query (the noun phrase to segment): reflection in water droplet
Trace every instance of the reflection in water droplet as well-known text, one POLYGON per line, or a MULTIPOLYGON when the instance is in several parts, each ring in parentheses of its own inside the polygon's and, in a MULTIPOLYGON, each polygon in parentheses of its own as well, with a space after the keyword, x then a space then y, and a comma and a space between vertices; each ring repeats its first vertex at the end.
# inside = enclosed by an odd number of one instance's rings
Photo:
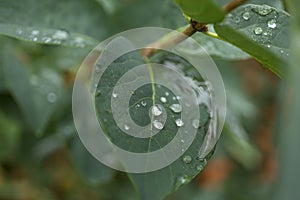
POLYGON ((263 34, 262 33, 263 31, 261 27, 258 27, 254 29, 254 33, 257 35, 263 34))
POLYGON ((269 28, 273 29, 276 28, 277 24, 276 25, 276 20, 274 19, 271 20, 267 22, 269 23, 267 23, 269 28))
POLYGON ((182 127, 184 124, 185 123, 181 120, 183 119, 176 119, 175 122, 178 127, 182 127))
POLYGON ((192 162, 192 157, 188 155, 185 155, 182 160, 183 160, 184 163, 189 164, 192 162))
POLYGON ((118 94, 113 92, 112 95, 113 98, 117 98, 118 96, 118 94))
POLYGON ((164 97, 161 97, 160 100, 161 102, 166 103, 167 101, 168 100, 164 97))
POLYGON ((129 126, 125 124, 124 127, 125 130, 129 130, 131 128, 129 126))
POLYGON ((160 130, 163 129, 164 125, 160 122, 158 120, 154 120, 153 123, 153 125, 155 128, 160 130))
POLYGON ((242 18, 245 20, 249 20, 251 16, 249 12, 247 11, 242 14, 242 18))
POLYGON ((68 37, 68 33, 67 32, 62 30, 59 30, 55 32, 53 36, 54 39, 63 40, 67 39, 68 37))
POLYGON ((47 94, 47 101, 50 103, 55 103, 57 100, 57 95, 53 92, 51 92, 47 94))
POLYGON ((197 129, 199 128, 200 122, 198 119, 194 119, 192 122, 192 126, 197 129))
POLYGON ((182 106, 179 104, 172 104, 170 107, 171 110, 176 113, 180 113, 182 110, 182 106))
POLYGON ((152 114, 155 116, 160 116, 162 113, 162 109, 160 105, 156 105, 152 107, 152 114))
POLYGON ((147 104, 145 101, 142 101, 141 104, 144 108, 147 104))
POLYGON ((34 30, 30 33, 33 35, 38 35, 40 32, 38 30, 34 30))

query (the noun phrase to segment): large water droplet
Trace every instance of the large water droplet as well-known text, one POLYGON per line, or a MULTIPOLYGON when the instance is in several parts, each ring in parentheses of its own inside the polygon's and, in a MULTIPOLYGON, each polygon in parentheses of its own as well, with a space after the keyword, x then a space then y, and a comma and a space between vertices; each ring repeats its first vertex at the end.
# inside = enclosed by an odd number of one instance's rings
POLYGON ((47 94, 47 101, 50 103, 55 103, 57 100, 57 95, 53 92, 51 92, 47 94))
POLYGON ((171 110, 176 113, 180 113, 182 110, 182 106, 179 104, 172 104, 170 107, 171 110))
POLYGON ((247 11, 242 14, 242 18, 245 20, 249 20, 251 16, 249 12, 247 11))
POLYGON ((163 129, 164 125, 160 122, 158 120, 154 120, 153 123, 153 125, 155 128, 160 130, 163 129))
POLYGON ((274 19, 270 20, 269 20, 267 24, 268 24, 268 27, 272 29, 276 28, 277 24, 276 25, 276 20, 274 19))
POLYGON ((160 116, 162 113, 162 109, 160 105, 156 105, 152 107, 152 114, 155 116, 160 116))
POLYGON ((175 122, 178 127, 182 127, 184 124, 185 123, 181 120, 183 119, 176 119, 175 122))
POLYGON ((166 103, 167 101, 168 100, 164 97, 161 97, 160 100, 161 102, 166 103))
POLYGON ((198 119, 194 119, 192 122, 192 126, 197 129, 198 129, 200 125, 200 121, 198 119))
POLYGON ((261 27, 258 27, 254 29, 254 33, 257 35, 263 34, 262 33, 263 31, 261 27))
POLYGON ((189 164, 192 162, 192 157, 188 155, 185 155, 182 159, 184 163, 189 164))
POLYGON ((147 104, 145 101, 142 101, 141 104, 144 108, 147 104))
POLYGON ((53 38, 59 40, 63 40, 67 39, 69 34, 65 31, 61 30, 59 30, 55 32, 53 36, 53 38))

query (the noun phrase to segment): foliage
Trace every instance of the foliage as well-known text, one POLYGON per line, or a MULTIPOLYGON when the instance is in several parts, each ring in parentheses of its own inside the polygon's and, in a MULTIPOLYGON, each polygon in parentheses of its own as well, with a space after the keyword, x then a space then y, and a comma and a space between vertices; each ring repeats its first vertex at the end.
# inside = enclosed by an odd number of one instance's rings
MULTIPOLYGON (((274 137, 278 138, 280 147, 281 163, 286 163, 281 175, 282 184, 278 184, 277 199, 298 199, 292 194, 296 189, 290 190, 290 182, 295 186, 298 179, 290 178, 299 168, 293 168, 298 139, 296 135, 299 103, 297 93, 288 112, 291 116, 274 135, 278 113, 277 105, 280 98, 288 89, 283 81, 278 78, 290 79, 295 86, 299 85, 297 64, 299 56, 292 53, 289 46, 291 34, 293 52, 299 52, 297 35, 299 31, 296 5, 295 1, 290 8, 295 16, 292 29, 289 22, 290 14, 285 11, 281 1, 251 0, 227 14, 220 8, 230 0, 215 1, 211 0, 200 1, 194 0, 150 0, 112 1, 98 0, 45 0, 41 1, 29 0, 0 0, 0 153, 0 199, 165 199, 271 199, 277 164, 274 137), (228 98, 228 114, 224 130, 213 157, 211 153, 206 160, 197 160, 197 151, 207 130, 209 115, 206 107, 200 107, 201 121, 198 136, 187 152, 194 160, 187 166, 183 161, 183 156, 169 166, 154 172, 138 174, 127 174, 113 170, 96 161, 85 149, 76 135, 71 106, 71 97, 74 78, 80 64, 91 49, 101 41, 114 34, 128 29, 146 26, 155 26, 176 29, 188 24, 182 13, 187 17, 203 23, 209 23, 209 31, 214 34, 195 33, 192 37, 205 47, 216 63, 223 77, 228 98), (262 66, 276 74, 262 70, 262 66), (254 62, 253 58, 261 63, 254 62), (287 131, 287 135, 281 134, 287 131)), ((179 63, 184 74, 200 81, 199 75, 189 71, 189 67, 182 59, 179 63)), ((114 142, 127 147, 126 138, 120 138, 116 135, 110 135, 114 142)), ((122 64, 123 71, 134 62, 145 62, 137 57, 122 64)), ((161 62, 167 61, 165 55, 159 53, 151 59, 161 62)), ((111 92, 107 84, 115 81, 108 73, 107 82, 102 83, 105 90, 111 92)), ((100 96, 95 99, 101 102, 109 101, 111 96, 100 96)), ((166 134, 171 134, 177 129, 169 123, 170 128, 166 129, 166 134)), ((143 123, 150 119, 137 116, 135 120, 143 123)), ((183 51, 193 54, 199 53, 191 47, 183 51)), ((150 87, 142 89, 151 97, 152 92, 150 87)), ((117 132, 112 118, 109 127, 117 132)), ((168 142, 169 137, 160 138, 159 142, 168 142)), ((100 117, 109 115, 99 109, 100 117)), ((144 146, 134 146, 142 151, 144 146)), ((137 94, 137 102, 142 101, 137 94)), ((113 63, 117 68, 119 63, 113 63)))

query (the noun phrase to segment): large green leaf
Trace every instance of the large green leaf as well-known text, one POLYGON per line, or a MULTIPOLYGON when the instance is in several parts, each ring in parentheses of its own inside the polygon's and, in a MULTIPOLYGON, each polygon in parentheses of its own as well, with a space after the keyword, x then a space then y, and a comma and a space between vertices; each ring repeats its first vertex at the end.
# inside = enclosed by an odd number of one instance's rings
POLYGON ((225 14, 224 13, 212 0, 200 0, 202 1, 196 0, 175 0, 175 1, 179 6, 182 10, 184 14, 193 19, 199 22, 204 23, 213 23, 218 22, 222 20, 225 14))
MULTIPOLYGON (((131 95, 128 107, 130 116, 135 123, 142 127, 150 124, 155 124, 149 114, 154 101, 162 105, 165 109, 167 117, 165 124, 161 127, 153 125, 156 129, 161 129, 158 134, 145 138, 134 137, 130 135, 125 134, 123 130, 132 130, 131 126, 126 123, 127 118, 118 119, 113 113, 111 105, 113 101, 117 101, 119 106, 122 106, 122 97, 128 89, 128 84, 134 83, 138 84, 142 75, 137 72, 137 77, 123 86, 122 93, 114 93, 114 87, 122 76, 127 72, 140 65, 145 64, 145 60, 141 57, 139 51, 135 51, 124 55, 115 60, 102 74, 97 87, 95 100, 98 119, 103 129, 114 145, 131 152, 140 153, 150 153, 162 148, 170 142, 175 136, 181 125, 176 124, 176 120, 181 118, 181 111, 175 112, 171 109, 171 105, 179 103, 178 98, 167 88, 161 85, 155 84, 146 84, 139 87, 134 91, 129 92, 131 95), (153 100, 153 91, 155 91, 155 100, 153 100), (161 100, 162 96, 166 100, 161 100)), ((186 149, 181 149, 185 153, 168 166, 158 170, 147 173, 131 173, 129 174, 141 199, 145 200, 150 199, 161 199, 184 184, 189 182, 203 169, 211 155, 210 153, 205 159, 199 159, 199 151, 211 121, 209 113, 210 111, 204 104, 200 104, 199 109, 200 121, 196 128, 197 133, 191 145, 186 149), (156 187, 159 183, 160 187, 156 187)), ((165 53, 161 53, 151 58, 154 63, 163 63, 167 61, 169 66, 177 66, 176 70, 180 70, 183 65, 186 70, 186 75, 194 73, 193 78, 204 81, 198 72, 191 70, 191 65, 181 58, 167 59, 165 53)), ((192 119, 189 121, 185 121, 184 126, 192 126, 192 119)), ((181 139, 181 147, 186 141, 181 139)), ((175 82, 181 87, 180 83, 175 82)), ((172 54, 168 56, 175 56, 172 54)))
POLYGON ((257 5, 247 4, 236 9, 225 17, 224 21, 215 25, 215 29, 218 35, 251 55, 280 77, 285 78, 288 65, 290 51, 289 46, 289 14, 283 11, 264 5, 257 5))

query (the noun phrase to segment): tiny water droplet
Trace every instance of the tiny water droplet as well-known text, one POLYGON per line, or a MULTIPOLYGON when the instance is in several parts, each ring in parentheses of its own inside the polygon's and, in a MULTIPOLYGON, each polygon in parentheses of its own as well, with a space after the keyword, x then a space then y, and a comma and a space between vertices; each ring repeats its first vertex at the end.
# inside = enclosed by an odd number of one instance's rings
POLYGON ((33 35, 38 35, 40 32, 38 30, 34 30, 30 33, 33 35))
POLYGON ((254 32, 257 36, 258 35, 262 34, 263 31, 261 27, 256 27, 258 28, 255 28, 254 32))
POLYGON ((236 16, 235 21, 237 24, 240 22, 240 18, 238 17, 237 18, 236 16))
POLYGON ((118 94, 113 92, 112 95, 113 98, 117 98, 118 96, 118 94))
POLYGON ((182 139, 179 141, 182 143, 186 142, 182 139))
POLYGON ((201 165, 197 165, 196 168, 197 171, 201 171, 205 168, 201 165))
POLYGON ((21 34, 24 32, 20 29, 19 29, 15 31, 17 32, 16 33, 20 35, 21 34))
POLYGON ((54 34, 53 37, 54 39, 63 40, 67 39, 69 34, 65 31, 61 30, 57 30, 54 34))
POLYGON ((245 20, 249 20, 251 16, 249 12, 247 11, 242 14, 242 18, 245 20))
POLYGON ((175 122, 178 127, 182 127, 184 124, 185 123, 181 120, 183 119, 176 119, 175 122))
POLYGON ((125 130, 129 130, 131 128, 129 126, 125 124, 124 127, 125 130))
POLYGON ((199 128, 200 122, 198 119, 194 119, 192 122, 192 126, 197 129, 199 128))
POLYGON ((51 92, 47 94, 47 101, 50 103, 55 103, 57 100, 57 95, 53 92, 51 92))
POLYGON ((189 164, 192 162, 192 157, 188 155, 185 155, 182 160, 183 160, 184 163, 189 164))
POLYGON ((176 100, 176 97, 174 96, 171 98, 174 100, 176 100))
POLYGON ((155 116, 160 116, 162 113, 163 112, 161 106, 160 105, 156 105, 152 107, 152 114, 155 116))
POLYGON ((283 55, 284 51, 285 50, 280 50, 280 54, 281 52, 283 55))
POLYGON ((268 32, 263 32, 263 35, 266 36, 268 35, 268 32))
POLYGON ((76 46, 81 47, 85 47, 84 40, 82 37, 76 37, 74 41, 76 45, 76 46))
POLYGON ((270 48, 271 46, 272 45, 267 45, 267 48, 270 48))
POLYGON ((34 36, 33 41, 37 41, 38 39, 39 38, 35 37, 34 36))
POLYGON ((139 108, 140 108, 140 104, 138 104, 134 107, 139 108))
POLYGON ((188 180, 187 176, 181 176, 177 178, 175 182, 175 188, 178 188, 182 185, 188 183, 189 178, 188 180))
POLYGON ((42 40, 43 41, 46 43, 52 42, 50 41, 53 40, 49 37, 43 37, 42 40))
POLYGON ((154 120, 153 123, 153 125, 155 128, 160 130, 163 129, 164 125, 160 122, 158 120, 154 120))
POLYGON ((168 100, 164 97, 161 97, 160 100, 161 102, 166 103, 167 101, 168 100))
POLYGON ((172 104, 170 107, 171 110, 175 113, 180 113, 182 110, 182 106, 179 104, 172 104))
POLYGON ((178 100, 181 100, 183 98, 180 96, 176 96, 177 101, 178 100))
POLYGON ((164 93, 166 94, 164 95, 169 96, 169 93, 167 92, 164 93))
POLYGON ((145 101, 142 101, 141 104, 144 108, 147 104, 145 101))
POLYGON ((273 29, 277 27, 276 20, 274 19, 272 19, 267 22, 269 23, 267 23, 269 28, 273 29))

